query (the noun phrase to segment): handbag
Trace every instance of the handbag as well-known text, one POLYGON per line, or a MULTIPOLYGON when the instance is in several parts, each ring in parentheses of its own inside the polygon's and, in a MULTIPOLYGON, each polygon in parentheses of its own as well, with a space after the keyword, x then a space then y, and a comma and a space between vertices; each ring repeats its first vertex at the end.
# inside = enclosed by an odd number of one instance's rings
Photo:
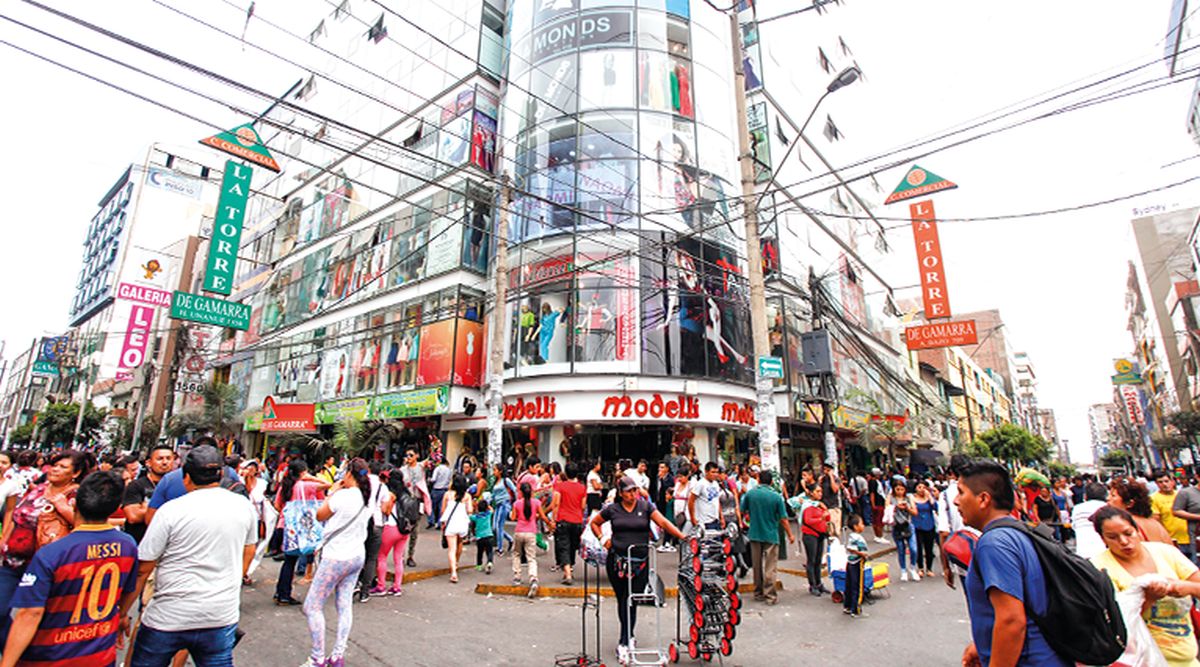
POLYGON ((303 497, 307 494, 306 487, 302 487, 302 497, 286 503, 282 514, 284 523, 283 550, 286 556, 312 555, 323 542, 324 525, 315 518, 320 505, 318 499, 303 497))
POLYGON ((540 531, 536 534, 535 541, 536 545, 539 550, 544 551, 548 550, 548 542, 545 533, 540 531))
MULTIPOLYGON (((36 531, 37 537, 37 547, 40 548, 64 537, 72 531, 72 525, 55 509, 48 496, 43 496, 46 503, 45 509, 38 515, 36 531)), ((72 485, 59 495, 72 503, 79 485, 72 485)))

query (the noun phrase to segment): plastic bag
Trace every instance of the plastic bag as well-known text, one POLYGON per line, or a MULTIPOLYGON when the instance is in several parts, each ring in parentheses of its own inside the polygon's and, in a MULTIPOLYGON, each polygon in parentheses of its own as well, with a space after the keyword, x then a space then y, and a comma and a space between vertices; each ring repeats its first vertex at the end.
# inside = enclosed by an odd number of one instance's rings
POLYGON ((1138 577, 1129 588, 1116 593, 1116 599, 1120 607, 1127 630, 1128 638, 1126 650, 1116 662, 1112 663, 1112 667, 1169 667, 1142 617, 1142 607, 1145 599, 1144 590, 1146 584, 1157 579, 1161 580, 1162 576, 1150 574, 1138 577))
POLYGON ((844 545, 839 541, 835 539, 830 541, 827 554, 827 558, 828 568, 830 572, 839 571, 845 571, 848 560, 848 554, 844 545))
POLYGON ((602 545, 610 539, 612 531, 610 522, 604 522, 601 527, 601 537, 597 538, 591 530, 590 521, 585 525, 581 539, 581 554, 585 560, 602 565, 606 564, 607 551, 602 545))

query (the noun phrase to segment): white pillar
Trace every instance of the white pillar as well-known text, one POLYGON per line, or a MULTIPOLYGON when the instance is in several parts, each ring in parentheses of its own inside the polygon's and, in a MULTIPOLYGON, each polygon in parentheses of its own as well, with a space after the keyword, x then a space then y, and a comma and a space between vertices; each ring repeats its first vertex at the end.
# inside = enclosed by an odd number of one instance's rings
POLYGON ((697 460, 701 466, 702 471, 704 466, 707 462, 717 460, 715 451, 710 436, 708 427, 694 427, 693 433, 692 443, 696 453, 697 460))

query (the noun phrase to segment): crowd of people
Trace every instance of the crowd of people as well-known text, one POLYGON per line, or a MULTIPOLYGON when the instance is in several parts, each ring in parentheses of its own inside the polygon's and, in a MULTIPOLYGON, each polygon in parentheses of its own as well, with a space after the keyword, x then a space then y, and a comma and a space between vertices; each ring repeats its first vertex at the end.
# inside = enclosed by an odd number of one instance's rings
POLYGON ((589 541, 607 553, 607 577, 618 599, 618 659, 626 661, 637 618, 621 603, 644 583, 647 549, 671 554, 688 535, 737 526, 732 554, 738 579, 753 573, 754 599, 768 606, 778 603, 777 562, 799 540, 812 596, 829 594, 822 572, 832 541, 845 547, 844 613, 862 618, 863 582, 869 539, 896 547, 901 582, 940 576, 952 587, 962 580, 974 641, 962 658, 966 665, 1071 665, 1033 618, 1046 611, 1048 590, 1042 562, 1029 539, 997 521, 1017 518, 1106 572, 1116 590, 1144 595, 1144 622, 1168 665, 1198 667, 1189 598, 1200 592, 1195 541, 1200 522, 1200 480, 1178 480, 1167 471, 1146 477, 1051 479, 1023 471, 1015 476, 1001 464, 955 457, 946 471, 926 476, 880 470, 842 477, 830 465, 804 470, 789 485, 755 460, 728 468, 677 451, 651 469, 649 462, 622 460, 606 471, 600 461, 543 464, 536 456, 523 456, 517 469, 483 465, 468 454, 453 462, 407 450, 400 465, 331 456, 312 467, 301 454, 264 462, 223 455, 211 438, 198 438, 182 457, 164 445, 140 457, 95 456, 79 451, 0 453, 0 667, 77 659, 79 664, 113 664, 119 643, 129 642, 127 664, 139 667, 181 665, 189 653, 197 665, 232 665, 243 587, 254 585, 254 574, 264 562, 279 561, 274 604, 301 607, 311 636, 308 667, 342 667, 353 622, 353 606, 376 596, 400 596, 420 532, 440 537, 451 585, 459 582, 465 546, 474 545, 476 570, 490 576, 497 558, 510 558, 514 585, 537 597, 540 553, 549 551, 560 585, 574 586, 581 545, 589 541), (337 627, 328 643, 324 609, 332 597, 337 627), (965 556, 951 545, 965 538, 972 544, 965 556), (308 587, 302 600, 293 593, 297 581, 308 587))

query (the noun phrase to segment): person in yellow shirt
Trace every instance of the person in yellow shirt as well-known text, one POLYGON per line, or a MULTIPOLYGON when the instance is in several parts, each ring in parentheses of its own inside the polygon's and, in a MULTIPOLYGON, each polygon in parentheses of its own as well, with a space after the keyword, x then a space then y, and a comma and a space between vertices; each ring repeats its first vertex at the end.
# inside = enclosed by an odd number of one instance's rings
POLYGON ((1159 490, 1151 495, 1152 516, 1163 525, 1181 551, 1188 556, 1189 560, 1194 560, 1195 552, 1190 538, 1187 520, 1174 515, 1173 508, 1177 493, 1174 478, 1166 471, 1162 471, 1155 480, 1159 490))

